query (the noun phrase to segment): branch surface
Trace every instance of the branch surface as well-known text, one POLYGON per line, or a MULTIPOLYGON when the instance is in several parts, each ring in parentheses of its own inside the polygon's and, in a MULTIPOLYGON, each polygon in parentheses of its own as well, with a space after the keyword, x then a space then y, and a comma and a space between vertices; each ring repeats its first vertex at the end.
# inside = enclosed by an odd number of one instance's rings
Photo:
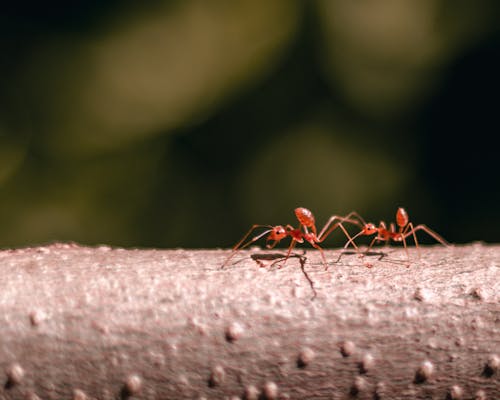
POLYGON ((366 256, 374 266, 368 269, 356 254, 344 254, 337 264, 340 251, 325 251, 330 270, 325 271, 318 251, 296 255, 283 264, 282 253, 257 250, 239 251, 224 270, 220 268, 230 251, 216 250, 130 250, 62 244, 0 252, 0 371, 4 372, 0 399, 237 399, 500 399, 500 246, 476 243, 464 246, 421 248, 420 259, 415 249, 410 249, 411 267, 405 267, 405 253, 399 248, 384 248, 382 253, 366 256))

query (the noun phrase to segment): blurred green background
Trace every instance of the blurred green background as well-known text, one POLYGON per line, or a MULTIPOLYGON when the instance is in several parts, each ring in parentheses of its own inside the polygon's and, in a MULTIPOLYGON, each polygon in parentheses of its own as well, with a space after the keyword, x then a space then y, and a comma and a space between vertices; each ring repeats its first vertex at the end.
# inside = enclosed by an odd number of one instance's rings
MULTIPOLYGON (((306 1, 282 0, 82 1, 14 2, 2 7, 0 22, 0 247, 24 246, 60 240, 94 244, 147 247, 231 247, 253 223, 295 224, 293 209, 299 205, 312 209, 320 227, 330 215, 356 210, 371 221, 394 221, 396 208, 404 205, 414 223, 425 223, 453 242, 500 241, 499 129, 500 57, 499 3, 495 0, 324 0, 306 1)), ((341 236, 331 239, 326 246, 341 246, 341 236)))

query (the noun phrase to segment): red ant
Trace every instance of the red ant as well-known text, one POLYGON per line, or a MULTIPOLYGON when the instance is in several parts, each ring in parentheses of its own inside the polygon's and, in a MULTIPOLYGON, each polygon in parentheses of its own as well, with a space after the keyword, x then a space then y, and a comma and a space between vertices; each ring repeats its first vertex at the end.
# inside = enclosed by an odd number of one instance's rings
MULTIPOLYGON (((409 267, 409 255, 406 242, 406 238, 412 234, 417 250, 419 245, 415 231, 422 230, 432 237, 437 241, 446 246, 450 245, 445 239, 425 225, 419 225, 415 227, 412 222, 409 222, 409 218, 407 213, 404 208, 399 207, 396 213, 396 223, 399 229, 396 232, 395 224, 391 223, 388 230, 385 222, 381 221, 377 227, 372 223, 366 223, 357 213, 350 213, 357 217, 362 222, 363 226, 362 230, 354 236, 348 240, 343 249, 347 248, 352 243, 355 248, 359 251, 354 241, 359 236, 366 236, 377 235, 373 239, 368 247, 367 252, 368 253, 376 241, 384 241, 387 243, 391 241, 398 242, 403 242, 404 247, 407 257, 409 267)), ((367 263, 368 268, 372 266, 371 264, 367 263)))
MULTIPOLYGON (((298 207, 294 211, 300 227, 296 228, 290 225, 283 226, 281 225, 274 226, 268 225, 253 225, 250 229, 237 244, 233 247, 233 251, 223 264, 221 268, 224 268, 237 251, 242 249, 250 245, 266 235, 266 248, 271 249, 275 247, 279 242, 287 237, 292 239, 287 252, 284 263, 287 261, 296 243, 302 243, 305 241, 309 242, 313 247, 319 250, 326 270, 328 266, 323 250, 318 244, 324 241, 337 227, 341 228, 346 236, 350 239, 352 238, 342 224, 342 222, 347 222, 360 225, 359 221, 349 219, 353 212, 345 217, 335 215, 330 217, 318 236, 315 222, 315 218, 311 211, 302 207, 298 207), (244 242, 253 231, 259 228, 267 228, 266 230, 245 243, 244 242), (332 223, 337 220, 340 222, 332 223)), ((358 247, 353 243, 356 248, 358 247)))

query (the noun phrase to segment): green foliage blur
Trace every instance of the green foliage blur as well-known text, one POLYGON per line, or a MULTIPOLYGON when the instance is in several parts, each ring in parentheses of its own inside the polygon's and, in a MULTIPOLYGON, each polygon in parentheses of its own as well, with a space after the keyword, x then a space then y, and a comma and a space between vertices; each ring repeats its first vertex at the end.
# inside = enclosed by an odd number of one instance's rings
MULTIPOLYGON (((320 228, 330 215, 356 210, 369 221, 394 221, 397 207, 404 206, 415 224, 424 223, 452 242, 500 241, 500 186, 498 165, 500 40, 498 2, 490 0, 466 1, 436 0, 417 1, 403 0, 351 1, 248 0, 126 2, 121 1, 14 2, 4 7, 0 19, 0 247, 16 247, 62 241, 132 247, 231 247, 254 224, 296 224, 293 209, 299 205, 313 210, 320 228)), ((325 247, 343 245, 341 234, 331 237, 325 247)))

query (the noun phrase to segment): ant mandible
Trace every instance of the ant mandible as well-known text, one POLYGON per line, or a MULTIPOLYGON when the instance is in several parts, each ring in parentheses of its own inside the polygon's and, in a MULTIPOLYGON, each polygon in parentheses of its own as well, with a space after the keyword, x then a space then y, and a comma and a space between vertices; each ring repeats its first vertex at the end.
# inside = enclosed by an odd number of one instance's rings
MULTIPOLYGON (((399 207, 396 213, 396 222, 398 229, 396 232, 395 224, 391 223, 388 229, 384 221, 380 222, 378 227, 372 223, 367 223, 358 215, 354 213, 363 224, 362 230, 354 236, 348 240, 344 247, 344 249, 348 247, 350 243, 360 252, 354 241, 358 236, 367 236, 376 235, 368 246, 367 253, 370 251, 375 242, 383 241, 387 243, 391 241, 398 242, 403 242, 404 247, 407 257, 407 266, 409 267, 410 263, 409 262, 410 259, 406 242, 406 238, 412 235, 417 249, 419 248, 416 232, 422 230, 437 241, 446 246, 450 244, 441 236, 426 226, 422 224, 415 226, 410 222, 406 209, 399 207)), ((366 266, 371 267, 372 265, 367 262, 366 266)))
MULTIPOLYGON (((275 226, 254 224, 250 229, 243 237, 233 248, 232 252, 222 265, 222 269, 226 266, 232 257, 240 250, 250 245, 266 235, 266 248, 272 249, 282 240, 290 236, 291 240, 283 265, 287 261, 296 243, 302 243, 306 241, 312 246, 320 251, 325 271, 329 268, 323 250, 318 244, 322 242, 337 228, 340 227, 348 239, 352 238, 342 224, 342 222, 349 222, 361 226, 360 222, 349 218, 356 213, 352 213, 344 217, 335 215, 331 216, 318 235, 313 214, 310 210, 302 207, 297 207, 294 211, 299 224, 298 228, 288 225, 284 226, 280 225, 275 226), (257 235, 245 243, 245 241, 254 230, 260 228, 267 228, 265 231, 257 235)), ((356 244, 353 241, 353 245, 357 248, 356 244)))

